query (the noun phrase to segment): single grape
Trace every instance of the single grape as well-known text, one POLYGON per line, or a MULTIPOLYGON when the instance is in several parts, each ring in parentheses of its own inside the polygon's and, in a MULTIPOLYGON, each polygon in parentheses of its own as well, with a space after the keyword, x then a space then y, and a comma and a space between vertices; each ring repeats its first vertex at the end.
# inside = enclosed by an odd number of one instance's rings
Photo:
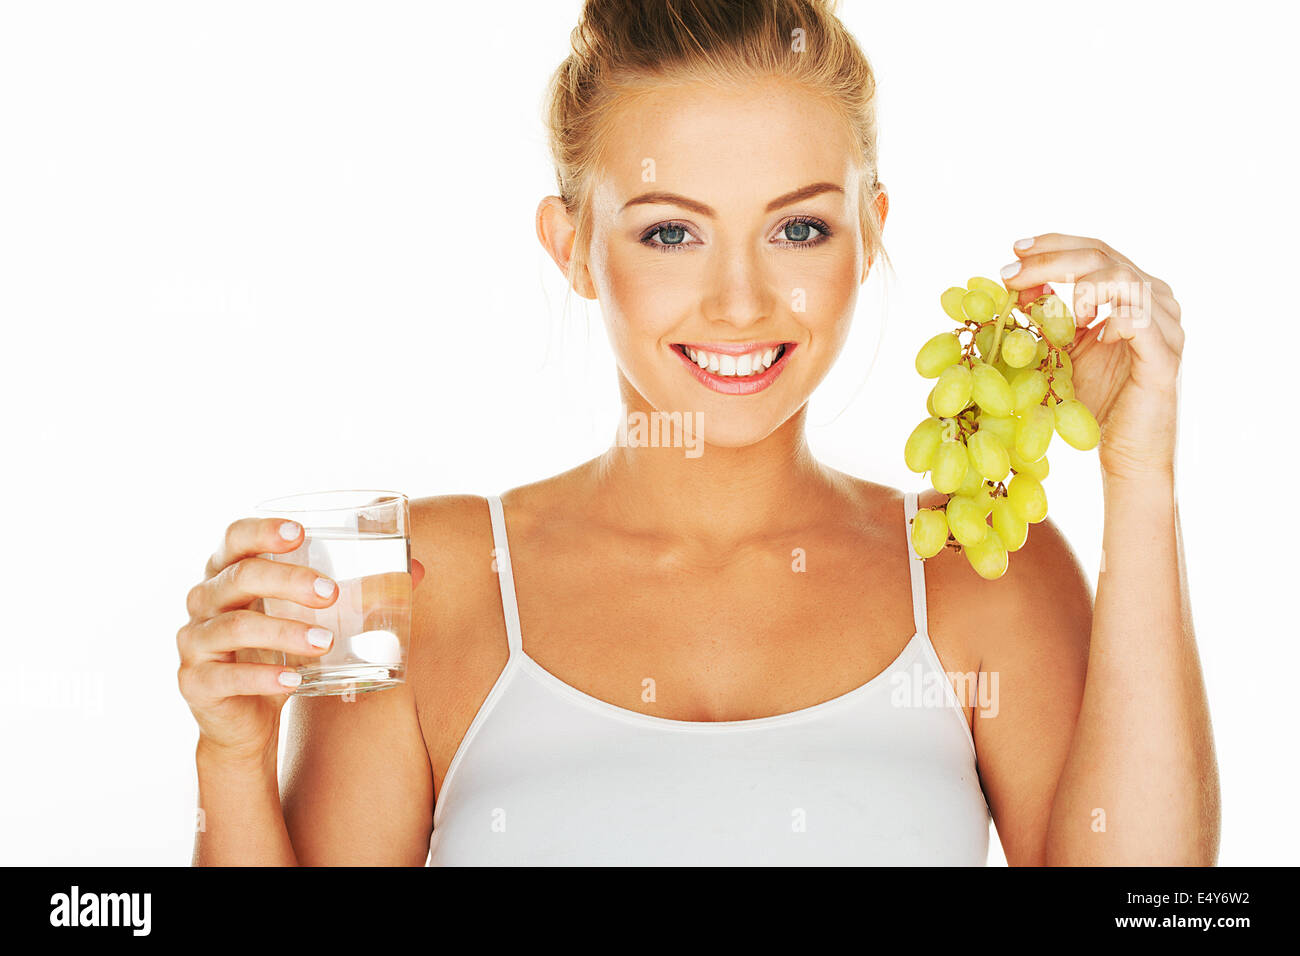
POLYGON ((968 496, 980 504, 982 515, 987 518, 992 510, 994 498, 994 486, 988 482, 982 480, 968 496))
POLYGON ((1013 413, 1015 400, 1011 387, 1003 376, 995 367, 982 363, 977 363, 971 373, 971 396, 981 409, 993 415, 1005 416, 1013 413))
POLYGON ((1073 364, 1069 354, 1061 348, 1056 353, 1056 358, 1058 363, 1067 375, 1072 376, 1073 370, 1073 364))
POLYGON ((974 340, 980 357, 986 359, 991 354, 995 333, 995 329, 992 325, 981 328, 975 335, 974 340))
POLYGON ((954 364, 941 372, 934 388, 934 399, 933 404, 940 417, 953 417, 961 411, 970 403, 972 384, 971 370, 966 364, 954 364))
POLYGON ((993 315, 1003 315, 1011 305, 1011 298, 1015 293, 1001 284, 983 276, 971 276, 970 280, 966 282, 966 287, 973 293, 984 293, 993 303, 993 315))
POLYGON ((1057 376, 1053 379, 1051 387, 1055 393, 1062 401, 1075 398, 1073 383, 1070 376, 1063 373, 1063 370, 1058 370, 1057 376))
POLYGON ((965 324, 966 317, 962 309, 962 301, 967 292, 965 288, 954 286, 946 290, 941 296, 941 305, 945 313, 955 321, 965 324))
POLYGON ((995 416, 986 412, 980 414, 977 420, 978 430, 982 432, 989 432, 995 435, 1004 446, 1009 449, 1014 447, 1017 422, 1013 416, 995 416))
POLYGON ((934 417, 939 417, 934 408, 933 402, 934 394, 934 387, 932 387, 926 399, 926 409, 929 414, 934 417))
POLYGON ((924 473, 932 468, 937 451, 942 439, 943 423, 937 417, 931 417, 922 421, 914 428, 905 445, 904 456, 907 467, 913 472, 924 473))
POLYGON ((1055 416, 1052 409, 1043 405, 1036 405, 1026 410, 1020 417, 1017 429, 1015 449, 1018 455, 1026 461, 1035 461, 1044 456, 1050 445, 1055 426, 1055 416))
POLYGON ((1000 347, 1000 357, 1012 368, 1018 369, 1026 367, 1033 361, 1037 348, 1037 339, 1029 330, 1017 328, 1005 333, 1000 347))
POLYGON ((1036 366, 1041 364, 1048 356, 1049 352, 1049 345, 1045 339, 1039 339, 1034 360, 1032 364, 1036 366))
POLYGON ((1019 550, 1027 540, 1028 524, 1016 511, 1007 497, 998 497, 992 501, 992 526, 1008 552, 1019 550))
POLYGON ((994 316, 997 302, 984 291, 967 291, 962 300, 962 309, 967 318, 978 323, 986 322, 994 316))
POLYGON ((1011 387, 1013 395, 1013 409, 1015 413, 1023 415, 1026 410, 1041 403, 1047 393, 1049 386, 1048 378, 1041 370, 1035 368, 1023 370, 1017 373, 1011 381, 1011 387))
POLYGON ((913 519, 911 531, 911 539, 912 547, 920 558, 929 558, 939 553, 946 544, 949 532, 944 511, 931 508, 918 509, 913 519))
POLYGON ((963 548, 963 552, 972 568, 983 578, 990 580, 998 579, 1006 572, 1008 565, 1008 557, 1006 548, 995 530, 990 528, 982 541, 975 545, 963 548))
POLYGON ((1010 468, 1009 451, 994 433, 980 429, 967 439, 968 449, 973 470, 988 480, 996 482, 1006 477, 1010 468))
POLYGON ((1056 430, 1067 443, 1079 450, 1090 450, 1099 443, 1099 425, 1089 409, 1081 402, 1071 397, 1067 399, 1063 399, 1054 409, 1056 430))
POLYGON ((1063 300, 1054 293, 1049 293, 1036 300, 1031 306, 1028 313, 1030 319, 1033 324, 1043 330, 1049 322, 1061 319, 1067 319, 1073 326, 1073 320, 1063 300))
POLYGON ((1042 325, 1044 335, 1051 344, 1060 348, 1072 342, 1075 336, 1075 328, 1073 320, 1067 315, 1051 313, 1045 315, 1042 325))
POLYGON ((968 452, 964 443, 959 441, 942 441, 936 453, 931 471, 931 483, 935 490, 944 494, 951 494, 962 484, 969 466, 968 452))
POLYGON ((915 368, 924 379, 937 378, 944 369, 956 363, 961 357, 961 343, 956 333, 946 332, 934 336, 925 343, 918 352, 915 361, 915 368))
POLYGON ((1070 318, 1073 322, 1070 312, 1063 299, 1054 292, 1050 292, 1041 299, 1042 312, 1045 318, 1058 317, 1070 318))
POLYGON ((1026 474, 1016 474, 1007 485, 1007 498, 1020 518, 1030 523, 1040 522, 1046 517, 1048 508, 1046 494, 1041 482, 1026 474))
POLYGON ((947 525, 955 539, 966 548, 982 541, 990 529, 986 521, 981 503, 973 499, 960 495, 952 495, 948 500, 946 506, 947 525))
POLYGON ((1046 455, 1035 462, 1027 462, 1016 453, 1013 447, 1009 452, 1011 467, 1018 474, 1025 474, 1032 477, 1041 482, 1049 475, 1049 461, 1046 455))

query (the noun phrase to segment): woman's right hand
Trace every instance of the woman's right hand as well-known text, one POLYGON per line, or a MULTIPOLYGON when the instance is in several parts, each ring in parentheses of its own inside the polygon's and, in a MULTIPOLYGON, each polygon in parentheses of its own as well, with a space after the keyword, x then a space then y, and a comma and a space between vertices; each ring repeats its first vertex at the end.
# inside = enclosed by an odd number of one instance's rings
POLYGON ((274 752, 278 742, 279 715, 299 678, 294 669, 280 664, 252 662, 251 658, 277 660, 282 652, 296 656, 319 656, 327 651, 333 636, 326 631, 298 621, 268 616, 263 610, 263 598, 288 600, 313 609, 327 608, 338 598, 338 584, 307 567, 264 558, 257 555, 292 551, 303 542, 302 526, 281 518, 240 518, 229 525, 221 544, 207 562, 204 580, 190 589, 186 604, 190 620, 176 632, 180 661, 177 683, 200 727, 200 746, 229 757, 255 759, 274 752), (311 636, 324 641, 324 646, 313 645, 311 636))

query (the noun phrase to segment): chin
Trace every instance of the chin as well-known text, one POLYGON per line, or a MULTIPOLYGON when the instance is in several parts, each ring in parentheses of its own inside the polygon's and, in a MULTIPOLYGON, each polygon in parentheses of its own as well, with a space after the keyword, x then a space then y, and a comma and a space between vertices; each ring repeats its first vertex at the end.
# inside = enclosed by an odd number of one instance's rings
POLYGON ((761 415, 756 412, 748 414, 734 410, 724 413, 712 413, 707 409, 696 409, 691 417, 695 441, 716 448, 743 448, 759 443, 779 428, 782 423, 765 414, 761 415))

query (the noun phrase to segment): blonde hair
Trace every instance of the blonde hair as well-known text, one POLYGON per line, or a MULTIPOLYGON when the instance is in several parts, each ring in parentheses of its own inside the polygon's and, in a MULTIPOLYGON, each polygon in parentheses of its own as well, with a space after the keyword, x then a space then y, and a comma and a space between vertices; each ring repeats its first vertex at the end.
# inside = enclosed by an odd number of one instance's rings
POLYGON ((577 232, 567 274, 569 290, 587 262, 591 236, 590 195, 601 164, 609 117, 617 104, 668 82, 703 81, 726 85, 777 75, 823 95, 845 122, 855 146, 860 172, 859 216, 866 257, 890 259, 884 249, 874 201, 880 189, 877 168, 876 82, 868 60, 836 15, 839 0, 586 0, 579 23, 571 33, 572 51, 553 74, 546 93, 546 124, 559 195, 577 232))

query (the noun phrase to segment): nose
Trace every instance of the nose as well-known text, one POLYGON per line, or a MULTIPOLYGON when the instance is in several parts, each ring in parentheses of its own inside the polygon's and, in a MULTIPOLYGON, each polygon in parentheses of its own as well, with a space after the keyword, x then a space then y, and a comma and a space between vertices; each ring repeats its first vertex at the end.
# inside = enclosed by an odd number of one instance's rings
POLYGON ((734 248, 721 251, 715 262, 713 276, 703 308, 705 317, 711 322, 743 329, 762 323, 771 316, 775 304, 774 293, 770 286, 770 279, 758 250, 734 248))

